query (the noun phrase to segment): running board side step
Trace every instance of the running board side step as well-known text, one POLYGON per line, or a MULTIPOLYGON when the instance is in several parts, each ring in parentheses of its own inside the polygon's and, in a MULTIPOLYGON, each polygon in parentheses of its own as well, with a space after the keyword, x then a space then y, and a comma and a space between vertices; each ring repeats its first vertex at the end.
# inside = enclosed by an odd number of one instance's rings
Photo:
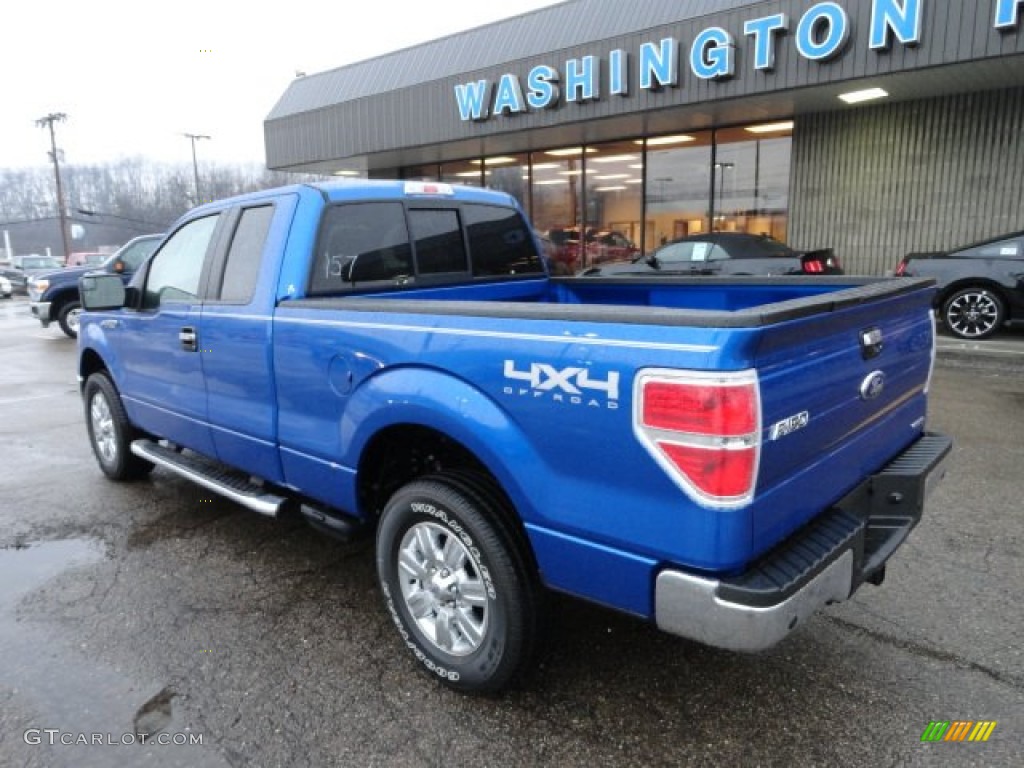
POLYGON ((148 439, 141 439, 131 442, 131 453, 181 476, 262 515, 276 518, 291 501, 287 498, 269 493, 261 486, 239 473, 224 469, 211 462, 193 455, 187 455, 148 439))

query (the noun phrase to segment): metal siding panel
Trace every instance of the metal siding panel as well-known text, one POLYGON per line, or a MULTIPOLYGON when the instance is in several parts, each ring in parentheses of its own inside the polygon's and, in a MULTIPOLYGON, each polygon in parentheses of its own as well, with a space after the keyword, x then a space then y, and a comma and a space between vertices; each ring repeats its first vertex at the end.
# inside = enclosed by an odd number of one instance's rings
POLYGON ((950 248, 1024 227, 1024 89, 1018 88, 858 110, 854 113, 823 113, 799 118, 794 133, 790 230, 790 242, 797 247, 834 247, 848 273, 885 274, 906 252, 950 248))
POLYGON ((998 53, 998 43, 993 39, 999 35, 993 28, 994 14, 991 19, 987 13, 975 12, 973 23, 974 35, 972 49, 972 56, 990 56, 998 53))
MULTIPOLYGON (((591 1, 565 4, 467 33, 332 72, 295 81, 277 106, 319 102, 324 106, 294 113, 300 118, 320 113, 343 124, 332 131, 328 147, 308 145, 309 154, 303 159, 362 155, 476 139, 561 125, 578 125, 583 132, 594 120, 630 116, 645 124, 660 110, 674 106, 708 104, 708 110, 694 109, 692 115, 707 114, 716 123, 727 102, 746 95, 782 93, 796 88, 861 79, 870 71, 885 71, 923 64, 923 54, 939 45, 927 44, 909 56, 898 43, 891 53, 880 55, 867 49, 870 2, 847 3, 855 33, 847 53, 827 65, 812 63, 795 54, 792 33, 778 40, 777 72, 767 75, 741 69, 738 77, 727 83, 697 83, 686 63, 689 44, 697 30, 716 22, 728 27, 743 46, 742 20, 778 10, 788 13, 793 27, 813 0, 780 0, 770 3, 734 2, 651 2, 632 5, 591 1), (608 50, 623 46, 631 55, 633 95, 626 99, 604 99, 583 109, 576 105, 478 124, 466 124, 459 121, 453 97, 455 84, 480 77, 495 79, 506 70, 523 75, 537 62, 564 66, 564 59, 586 54, 598 55, 606 63, 608 50), (681 87, 657 93, 637 93, 635 82, 639 44, 669 34, 681 39, 681 87), (481 50, 488 35, 510 30, 515 33, 500 49, 521 52, 527 44, 537 45, 542 23, 570 19, 580 42, 560 50, 544 45, 537 54, 505 65, 480 68, 493 52, 481 50), (408 75, 393 64, 401 57, 416 63, 416 74, 420 81, 439 72, 439 56, 446 51, 455 59, 476 62, 470 67, 451 67, 452 75, 412 85, 399 85, 408 75), (385 93, 358 94, 371 90, 368 84, 354 84, 364 90, 345 90, 354 73, 366 73, 371 80, 396 84, 385 93), (545 15, 548 11, 579 14, 579 8, 607 8, 609 18, 591 19, 545 15), (628 24, 638 31, 598 38, 594 34, 621 30, 628 24), (670 24, 649 25, 667 18, 677 19, 670 24)), ((938 24, 951 18, 937 4, 927 3, 925 19, 938 24)), ((1007 36, 1009 46, 1024 50, 1024 34, 1007 36)), ((954 76, 920 71, 920 78, 939 77, 955 84, 954 76)), ((277 167, 289 164, 268 151, 268 166, 277 167)), ((547 41, 564 40, 558 24, 547 41)), ((955 0, 948 4, 960 10, 966 0, 955 0)), ((958 51, 952 51, 949 60, 963 60, 958 51)), ((268 128, 281 117, 268 119, 268 128)))

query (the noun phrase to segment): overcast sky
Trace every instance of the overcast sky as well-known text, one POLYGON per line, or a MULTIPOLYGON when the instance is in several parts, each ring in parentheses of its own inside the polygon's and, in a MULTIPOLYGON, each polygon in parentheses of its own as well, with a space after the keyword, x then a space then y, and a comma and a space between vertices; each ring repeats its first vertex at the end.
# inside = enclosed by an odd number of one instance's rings
POLYGON ((556 3, 552 0, 295 0, 267 4, 238 0, 6 0, 0 30, 0 167, 42 166, 48 164, 49 132, 34 125, 37 118, 56 112, 67 113, 67 121, 56 125, 58 144, 68 164, 93 164, 139 155, 166 162, 191 162, 191 144, 181 133, 208 134, 211 140, 196 142, 199 161, 264 163, 263 121, 298 69, 309 75, 556 3))

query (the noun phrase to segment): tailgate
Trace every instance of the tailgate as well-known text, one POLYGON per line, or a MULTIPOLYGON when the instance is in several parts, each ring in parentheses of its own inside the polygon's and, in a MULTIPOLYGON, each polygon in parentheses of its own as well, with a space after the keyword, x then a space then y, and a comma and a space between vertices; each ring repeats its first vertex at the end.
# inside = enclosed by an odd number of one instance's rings
POLYGON ((934 321, 930 310, 934 288, 923 282, 911 290, 891 291, 887 281, 870 286, 852 300, 836 304, 829 311, 792 319, 764 327, 756 358, 762 398, 762 445, 756 495, 751 520, 754 555, 764 551, 801 525, 830 506, 922 434, 926 412, 926 395, 934 358, 934 321))

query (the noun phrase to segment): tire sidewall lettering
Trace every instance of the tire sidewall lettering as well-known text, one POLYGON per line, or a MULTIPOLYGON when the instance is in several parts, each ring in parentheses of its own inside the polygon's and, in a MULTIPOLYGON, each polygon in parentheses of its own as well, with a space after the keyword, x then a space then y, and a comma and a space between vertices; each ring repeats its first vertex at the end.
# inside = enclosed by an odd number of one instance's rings
POLYGON ((455 670, 451 670, 437 664, 429 658, 414 640, 403 624, 393 600, 387 582, 382 580, 381 587, 384 594, 387 609, 405 645, 424 666, 431 672, 442 678, 446 679, 452 682, 458 682, 462 676, 455 670))

